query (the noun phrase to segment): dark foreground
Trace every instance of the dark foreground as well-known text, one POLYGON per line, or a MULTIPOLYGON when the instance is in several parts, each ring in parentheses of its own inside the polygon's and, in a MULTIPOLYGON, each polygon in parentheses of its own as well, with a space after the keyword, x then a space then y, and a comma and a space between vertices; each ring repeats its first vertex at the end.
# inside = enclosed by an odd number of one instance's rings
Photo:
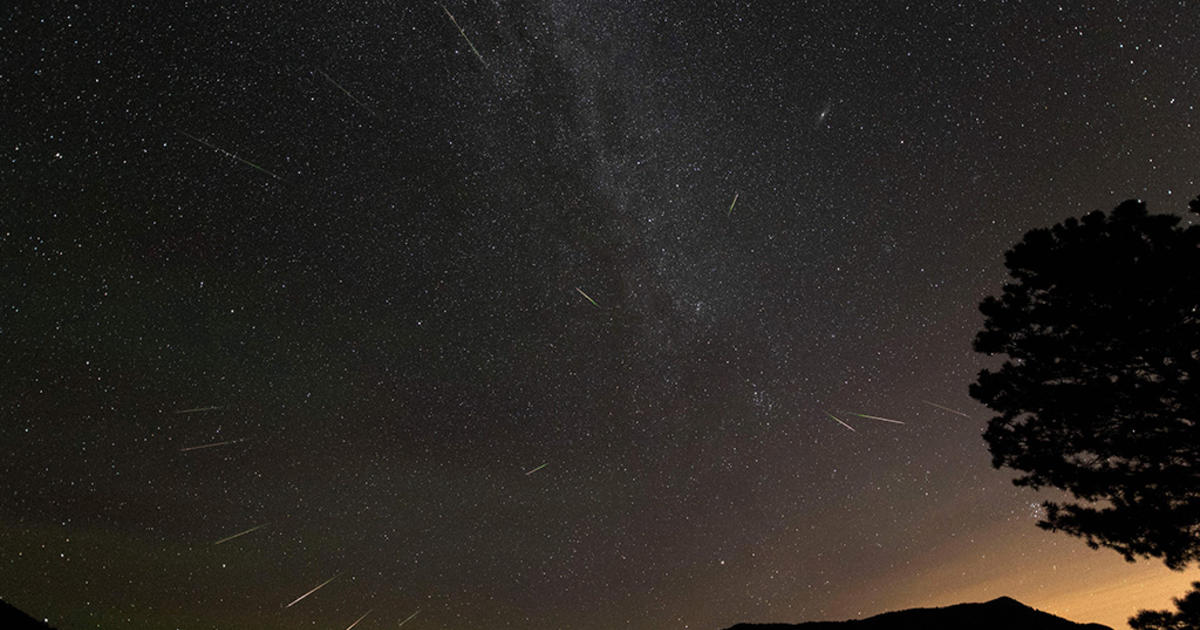
POLYGON ((52 627, 44 623, 33 618, 0 599, 0 628, 7 630, 54 630, 52 627))
POLYGON ((738 624, 727 630, 969 630, 1113 630, 1107 626, 1096 624, 1080 624, 1031 608, 1009 597, 1003 597, 983 603, 966 603, 940 608, 920 608, 885 613, 864 619, 835 622, 810 622, 798 624, 738 624))

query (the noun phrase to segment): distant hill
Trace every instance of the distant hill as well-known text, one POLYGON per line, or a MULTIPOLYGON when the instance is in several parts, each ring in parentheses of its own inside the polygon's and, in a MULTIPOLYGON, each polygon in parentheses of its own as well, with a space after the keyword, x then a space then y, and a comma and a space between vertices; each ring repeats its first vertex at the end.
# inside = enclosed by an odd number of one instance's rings
POLYGON ((966 603, 940 608, 919 608, 885 613, 864 619, 835 622, 811 622, 796 624, 738 624, 727 630, 1113 630, 1107 626, 1096 624, 1079 624, 1029 607, 1009 597, 1001 597, 984 603, 966 603))
POLYGON ((7 630, 54 630, 52 627, 40 621, 38 621, 4 601, 0 599, 0 628, 7 630))

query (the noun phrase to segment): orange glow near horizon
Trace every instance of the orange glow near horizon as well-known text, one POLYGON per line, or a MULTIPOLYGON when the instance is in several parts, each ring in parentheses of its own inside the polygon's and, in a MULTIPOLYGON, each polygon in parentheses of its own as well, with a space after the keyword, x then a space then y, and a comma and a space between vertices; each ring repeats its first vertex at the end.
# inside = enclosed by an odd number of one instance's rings
POLYGON ((974 535, 975 542, 960 537, 931 552, 929 562, 889 574, 888 584, 879 586, 881 608, 877 612, 917 607, 945 606, 965 602, 981 602, 1008 595, 1031 607, 1080 623, 1099 623, 1120 630, 1128 629, 1127 620, 1142 609, 1174 609, 1172 598, 1181 597, 1189 590, 1191 582, 1200 580, 1200 573, 1194 567, 1181 572, 1171 571, 1157 560, 1144 560, 1134 563, 1125 562, 1117 553, 1107 549, 1091 550, 1080 540, 1063 534, 1040 531, 1031 533, 1009 522, 974 535))

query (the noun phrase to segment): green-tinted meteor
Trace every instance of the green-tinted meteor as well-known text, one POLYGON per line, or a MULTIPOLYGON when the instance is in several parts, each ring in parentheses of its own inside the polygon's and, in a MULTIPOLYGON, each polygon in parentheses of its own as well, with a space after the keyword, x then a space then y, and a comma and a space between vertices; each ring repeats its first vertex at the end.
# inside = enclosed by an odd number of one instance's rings
POLYGON ((968 414, 962 412, 942 405, 925 400, 921 400, 926 404, 930 405, 936 408, 955 414, 963 417, 970 418, 968 414))
POLYGON ((416 617, 420 611, 418 608, 418 610, 402 621, 397 627, 403 626, 406 623, 415 617, 416 617))
POLYGON ((211 411, 218 410, 222 408, 221 406, 208 406, 204 407, 200 407, 178 410, 174 413, 179 414, 187 414, 211 411))
POLYGON ((214 545, 218 545, 240 537, 253 532, 266 526, 269 523, 265 523, 258 526, 240 532, 219 540, 214 543, 214 545))
POLYGON ((851 412, 851 415, 853 415, 864 418, 877 420, 885 422, 903 425, 907 423, 897 420, 871 415, 851 412))
POLYGON ((601 306, 580 288, 576 286, 576 290, 584 297, 595 306, 599 308, 601 306))
POLYGON ((525 473, 526 476, 530 475, 548 466, 548 462, 547 462, 530 470, 525 473))
POLYGON ((731 215, 733 209, 737 202, 739 193, 735 193, 735 195, 731 204, 729 207, 727 214, 727 217, 731 215))
POLYGON ((825 412, 829 417, 853 432, 857 432, 853 427, 836 416, 829 412, 825 412))
POLYGON ((185 452, 210 448, 239 443, 245 441, 245 437, 240 439, 232 440, 206 444, 181 448, 179 452, 185 452))

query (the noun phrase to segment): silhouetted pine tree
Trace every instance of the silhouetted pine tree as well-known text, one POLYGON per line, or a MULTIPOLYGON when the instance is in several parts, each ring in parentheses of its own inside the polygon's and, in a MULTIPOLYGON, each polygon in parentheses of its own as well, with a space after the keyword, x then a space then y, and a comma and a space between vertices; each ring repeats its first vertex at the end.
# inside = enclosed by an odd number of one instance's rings
MULTIPOLYGON (((1049 486, 1070 492, 1077 502, 1045 502, 1046 514, 1039 527, 1083 537, 1091 548, 1110 547, 1131 561, 1138 557, 1158 557, 1174 570, 1200 559, 1200 227, 1181 227, 1179 216, 1149 214, 1141 201, 1125 201, 1109 214, 1098 211, 1029 233, 1005 255, 1012 282, 1004 285, 1001 296, 985 298, 980 307, 986 322, 974 341, 976 351, 1008 356, 999 370, 983 370, 970 390, 972 396, 1001 414, 990 420, 985 436, 996 467, 1009 467, 1021 473, 1013 483, 1034 488, 1049 486)), ((1188 205, 1200 214, 1199 197, 1188 205)))
POLYGON ((1200 582, 1192 582, 1193 590, 1184 597, 1174 599, 1177 608, 1176 612, 1166 611, 1140 611, 1138 615, 1129 620, 1130 625, 1133 630, 1194 630, 1200 627, 1200 582))

